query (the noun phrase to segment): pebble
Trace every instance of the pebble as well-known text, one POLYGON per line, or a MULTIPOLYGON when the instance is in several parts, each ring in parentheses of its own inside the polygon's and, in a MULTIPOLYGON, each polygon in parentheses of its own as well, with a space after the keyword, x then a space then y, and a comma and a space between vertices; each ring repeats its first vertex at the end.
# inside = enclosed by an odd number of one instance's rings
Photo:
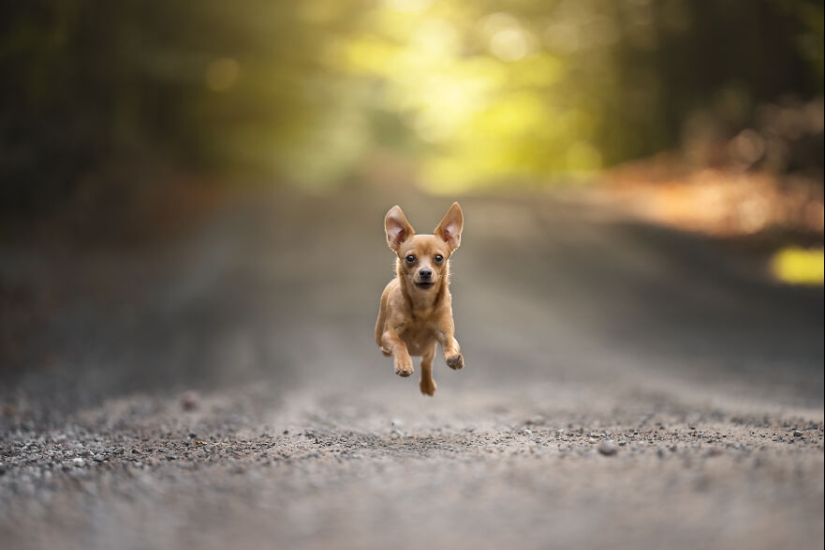
POLYGON ((803 435, 803 433, 802 432, 798 430, 794 430, 793 432, 793 436, 796 437, 802 437, 803 435))
POLYGON ((72 461, 73 466, 78 467, 82 467, 86 464, 85 459, 77 457, 79 458, 74 458, 72 461))
POLYGON ((597 448, 599 453, 605 456, 612 456, 618 453, 618 447, 613 441, 605 440, 600 443, 597 448))
POLYGON ((542 426, 546 423, 546 418, 541 415, 537 415, 526 421, 527 424, 542 426))
POLYGON ((182 394, 180 398, 180 405, 184 411, 192 411, 198 408, 200 399, 198 394, 193 391, 187 391, 182 394))

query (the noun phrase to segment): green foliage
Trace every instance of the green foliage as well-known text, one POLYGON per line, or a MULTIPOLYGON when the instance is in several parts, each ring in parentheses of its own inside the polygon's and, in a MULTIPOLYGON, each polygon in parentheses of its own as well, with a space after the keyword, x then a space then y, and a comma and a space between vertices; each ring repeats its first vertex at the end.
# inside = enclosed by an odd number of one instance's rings
POLYGON ((677 145, 688 113, 703 108, 733 127, 746 126, 757 104, 791 93, 807 98, 823 94, 822 1, 730 0, 719 2, 689 2, 685 0, 305 0, 301 2, 198 0, 29 0, 0 7, 0 170, 2 206, 12 209, 70 192, 77 175, 104 158, 130 148, 150 149, 211 169, 257 171, 313 187, 337 182, 356 172, 371 153, 388 148, 422 167, 422 179, 435 188, 451 191, 496 181, 545 180, 553 175, 583 173, 677 145))

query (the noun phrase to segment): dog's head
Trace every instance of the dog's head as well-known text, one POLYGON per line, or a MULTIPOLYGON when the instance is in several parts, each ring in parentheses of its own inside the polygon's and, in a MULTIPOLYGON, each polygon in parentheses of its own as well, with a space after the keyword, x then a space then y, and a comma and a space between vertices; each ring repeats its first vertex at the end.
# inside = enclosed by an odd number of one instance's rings
POLYGON ((391 208, 385 218, 385 228, 388 245, 398 256, 398 274, 409 282, 409 286, 425 292, 439 288, 448 277, 448 261, 452 253, 459 247, 463 225, 463 212, 458 204, 454 202, 432 235, 417 235, 398 205, 391 208))

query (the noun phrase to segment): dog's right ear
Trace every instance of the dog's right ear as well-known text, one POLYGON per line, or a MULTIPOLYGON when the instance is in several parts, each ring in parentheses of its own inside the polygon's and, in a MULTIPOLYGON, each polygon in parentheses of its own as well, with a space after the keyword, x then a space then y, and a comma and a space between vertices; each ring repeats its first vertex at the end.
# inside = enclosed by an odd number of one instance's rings
POLYGON ((388 246, 396 253, 401 244, 410 238, 416 233, 408 222, 403 212, 400 207, 396 205, 390 209, 385 218, 385 229, 388 246))

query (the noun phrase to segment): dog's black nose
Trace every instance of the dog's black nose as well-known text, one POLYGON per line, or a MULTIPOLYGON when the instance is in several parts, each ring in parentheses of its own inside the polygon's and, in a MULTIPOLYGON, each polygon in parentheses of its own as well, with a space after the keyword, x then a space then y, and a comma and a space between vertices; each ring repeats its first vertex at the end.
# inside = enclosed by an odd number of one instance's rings
POLYGON ((429 269, 421 269, 419 273, 421 279, 423 280, 427 280, 431 279, 432 275, 432 271, 429 269))

